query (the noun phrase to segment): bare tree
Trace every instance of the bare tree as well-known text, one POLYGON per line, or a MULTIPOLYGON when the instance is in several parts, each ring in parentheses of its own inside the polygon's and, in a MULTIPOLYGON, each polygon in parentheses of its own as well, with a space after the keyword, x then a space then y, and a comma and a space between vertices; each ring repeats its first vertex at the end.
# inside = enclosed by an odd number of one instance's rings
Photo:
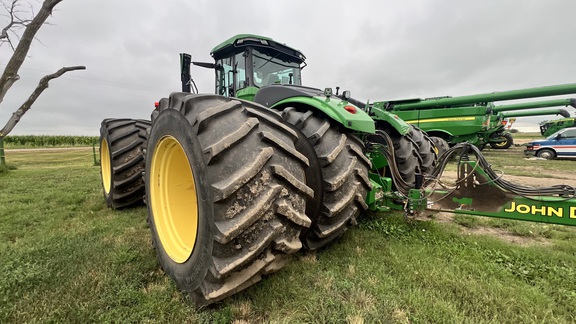
MULTIPOLYGON (((63 0, 44 0, 41 8, 35 16, 31 7, 28 13, 34 18, 30 19, 25 19, 21 17, 23 13, 20 0, 8 0, 10 2, 2 1, 2 5, 6 11, 9 21, 5 27, 0 31, 0 46, 7 44, 11 47, 13 53, 4 70, 0 78, 0 104, 8 91, 14 83, 20 79, 18 72, 28 54, 31 45, 40 27, 44 25, 47 19, 51 14, 55 6, 63 0), (14 38, 17 38, 17 45, 14 47, 14 38), (18 31, 24 29, 20 37, 18 31)), ((11 132, 24 114, 28 111, 39 96, 48 86, 49 81, 59 77, 65 73, 71 71, 85 69, 85 66, 71 66, 62 68, 56 72, 45 76, 40 80, 38 85, 29 97, 12 115, 6 124, 0 131, 0 141, 11 132)))

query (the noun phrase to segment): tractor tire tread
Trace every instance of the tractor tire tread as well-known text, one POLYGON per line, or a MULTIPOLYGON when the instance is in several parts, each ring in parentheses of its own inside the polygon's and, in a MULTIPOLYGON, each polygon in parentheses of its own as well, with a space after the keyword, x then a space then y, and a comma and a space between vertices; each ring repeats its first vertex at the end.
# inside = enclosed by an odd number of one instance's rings
POLYGON ((106 119, 102 121, 100 131, 100 140, 101 146, 104 139, 108 144, 108 148, 110 163, 110 189, 108 193, 104 192, 104 196, 108 206, 114 209, 125 208, 143 204, 144 190, 144 183, 142 177, 142 173, 145 168, 145 162, 143 150, 146 145, 147 139, 147 129, 151 127, 151 122, 146 120, 138 119, 123 119, 106 119))
POLYGON ((363 143, 350 132, 325 116, 310 110, 285 107, 281 112, 283 118, 302 132, 313 146, 322 169, 323 195, 321 211, 319 216, 313 224, 311 229, 303 238, 305 246, 311 250, 323 247, 339 237, 351 226, 355 225, 357 216, 367 208, 364 200, 371 187, 368 172, 371 166, 370 162, 362 153, 364 148, 363 143))
MULTIPOLYGON (((168 104, 154 117, 157 122, 162 119, 164 110, 177 110, 188 123, 186 132, 197 139, 204 156, 203 174, 196 175, 206 180, 211 198, 202 203, 211 205, 213 216, 212 250, 208 251, 206 275, 198 277, 179 277, 176 264, 167 261, 162 255, 161 242, 154 231, 153 216, 149 210, 148 221, 151 225, 153 241, 163 269, 174 279, 180 289, 189 293, 192 300, 198 306, 214 303, 254 284, 264 275, 280 269, 290 255, 301 249, 300 232, 311 225, 311 221, 305 213, 307 196, 313 194, 313 190, 306 185, 304 169, 306 158, 294 149, 294 142, 299 136, 291 128, 286 126, 279 115, 256 104, 215 95, 192 95, 181 93, 172 93, 168 104)), ((156 129, 152 127, 151 137, 156 138, 156 129)), ((153 150, 152 141, 148 146, 148 151, 153 150)))

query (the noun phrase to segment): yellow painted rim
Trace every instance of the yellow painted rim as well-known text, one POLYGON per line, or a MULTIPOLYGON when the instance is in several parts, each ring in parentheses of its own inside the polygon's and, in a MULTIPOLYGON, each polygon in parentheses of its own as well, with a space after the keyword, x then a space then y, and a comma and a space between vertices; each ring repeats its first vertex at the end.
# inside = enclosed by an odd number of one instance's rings
POLYGON ((506 141, 495 143, 495 146, 500 147, 502 147, 506 145, 507 143, 507 139, 506 141))
POLYGON ((183 263, 190 257, 195 246, 198 229, 198 208, 195 184, 191 167, 182 145, 173 136, 164 136, 156 145, 151 161, 150 174, 150 197, 151 209, 157 233, 160 241, 168 256, 176 263, 183 263))
POLYGON ((101 173, 104 191, 107 196, 110 192, 111 184, 111 167, 110 152, 108 144, 106 139, 102 139, 100 146, 100 157, 101 173))

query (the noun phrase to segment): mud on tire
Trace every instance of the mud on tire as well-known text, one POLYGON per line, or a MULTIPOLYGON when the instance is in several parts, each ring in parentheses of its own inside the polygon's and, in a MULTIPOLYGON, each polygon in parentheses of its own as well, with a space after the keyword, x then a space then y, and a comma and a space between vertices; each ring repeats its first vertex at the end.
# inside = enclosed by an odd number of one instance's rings
POLYGON ((420 129, 412 125, 411 131, 409 135, 412 139, 416 145, 420 159, 420 171, 425 174, 428 174, 432 172, 435 166, 437 159, 437 154, 434 148, 434 144, 429 136, 424 132, 420 129))
MULTIPOLYGON (((405 135, 399 134, 396 130, 380 125, 380 129, 387 132, 393 143, 396 164, 401 177, 407 184, 412 186, 416 180, 416 173, 429 174, 433 171, 437 161, 437 155, 434 148, 434 144, 429 136, 418 128, 411 125, 410 131, 405 135)), ((385 175, 392 178, 390 169, 386 168, 385 175)))
POLYGON ((134 119, 106 119, 102 121, 100 131, 100 170, 103 188, 104 197, 108 206, 113 209, 124 208, 143 204, 144 188, 144 183, 142 177, 142 173, 145 167, 144 162, 143 150, 146 146, 147 140, 147 135, 146 131, 150 126, 150 121, 134 119))
POLYGON ((367 193, 371 187, 368 174, 371 164, 363 153, 364 145, 358 138, 326 117, 304 109, 300 110, 292 107, 287 107, 282 110, 282 117, 289 123, 300 129, 313 146, 320 163, 323 182, 321 190, 323 191, 322 208, 310 231, 305 233, 303 240, 308 249, 317 249, 331 242, 342 235, 350 225, 355 225, 359 214, 367 208, 365 201, 367 193))
POLYGON ((256 283, 263 275, 279 270, 293 253, 301 249, 300 232, 311 225, 311 220, 305 215, 306 201, 315 194, 305 183, 305 169, 309 163, 308 159, 294 148, 299 134, 283 122, 279 115, 259 105, 215 95, 192 95, 184 93, 173 93, 169 99, 169 104, 155 116, 148 145, 145 176, 148 217, 154 245, 161 266, 175 281, 180 289, 189 293, 194 303, 199 306, 210 304, 231 295, 256 283))

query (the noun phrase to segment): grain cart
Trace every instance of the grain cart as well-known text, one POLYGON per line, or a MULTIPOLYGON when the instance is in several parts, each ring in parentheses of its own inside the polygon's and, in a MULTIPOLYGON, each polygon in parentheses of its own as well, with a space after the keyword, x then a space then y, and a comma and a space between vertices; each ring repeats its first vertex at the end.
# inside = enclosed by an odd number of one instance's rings
POLYGON ((372 104, 376 111, 386 111, 396 114, 408 123, 419 127, 431 136, 443 139, 451 145, 462 142, 469 142, 482 149, 486 144, 490 144, 493 148, 506 148, 512 145, 511 136, 504 132, 503 128, 495 124, 491 126, 491 118, 497 111, 527 109, 541 107, 550 107, 549 102, 555 101, 553 106, 564 105, 555 100, 533 103, 524 103, 501 106, 497 106, 493 103, 500 101, 552 96, 576 93, 576 84, 559 85, 480 94, 457 97, 439 97, 424 99, 410 99, 390 101, 379 101, 372 104))
MULTIPOLYGON (((184 92, 176 92, 161 100, 151 115, 151 125, 143 131, 146 148, 142 150, 144 167, 133 167, 131 171, 143 173, 148 220, 159 263, 180 289, 190 294, 195 304, 200 306, 216 302, 258 282, 262 276, 278 270, 299 250, 320 248, 341 236, 365 209, 381 212, 397 209, 413 215, 426 209, 470 211, 467 207, 472 205, 477 214, 521 218, 527 202, 522 197, 533 195, 538 202, 540 191, 520 191, 521 197, 512 196, 514 206, 492 204, 494 211, 482 213, 475 194, 460 189, 461 185, 439 191, 433 189, 449 157, 457 151, 475 151, 464 144, 457 145, 438 157, 426 134, 386 111, 375 112, 371 107, 351 98, 348 90, 341 93, 301 86, 301 72, 305 59, 301 52, 268 38, 254 35, 238 35, 212 49, 213 63, 190 62, 190 55, 181 55, 181 72, 184 92), (190 64, 215 70, 217 94, 187 93, 196 87, 189 77, 190 64)), ((554 212, 573 203, 574 189, 561 187, 548 190, 554 212)), ((459 183, 473 178, 483 184, 480 171, 488 168, 479 157, 476 166, 470 161, 461 164, 470 168, 459 183)), ((101 151, 113 155, 117 152, 109 144, 116 142, 107 127, 113 123, 105 120, 102 125, 101 151)), ((104 191, 106 195, 106 182, 116 174, 108 170, 102 170, 104 191)), ((109 158, 109 165, 102 164, 102 169, 118 167, 123 160, 109 158)), ((126 125, 121 133, 142 134, 136 122, 129 131, 126 125)), ((134 136, 134 143, 125 147, 142 147, 141 139, 134 136)), ((557 222, 555 218, 535 217, 537 221, 557 222)), ((115 193, 113 180, 108 186, 108 192, 115 193)), ((493 187, 499 178, 485 182, 493 187)), ((471 189, 479 184, 475 182, 465 188, 471 189)))

